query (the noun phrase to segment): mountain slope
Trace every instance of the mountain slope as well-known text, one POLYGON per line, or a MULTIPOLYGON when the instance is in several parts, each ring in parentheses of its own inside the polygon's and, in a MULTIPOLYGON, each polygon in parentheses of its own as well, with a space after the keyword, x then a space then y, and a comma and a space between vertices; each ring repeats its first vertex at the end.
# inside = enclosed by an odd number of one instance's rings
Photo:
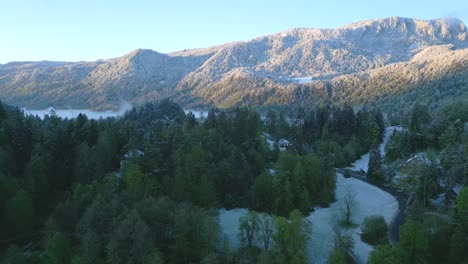
POLYGON ((202 56, 182 57, 165 55, 149 50, 137 50, 118 58, 93 62, 59 63, 46 62, 30 63, 11 63, 0 66, 0 95, 7 102, 32 108, 42 108, 49 105, 60 107, 86 107, 111 108, 118 105, 121 98, 135 101, 142 97, 149 96, 158 97, 169 89, 173 89, 181 78, 201 65, 206 58, 202 56))
MULTIPOLYGON (((419 20, 407 18, 393 17, 354 23, 335 29, 293 29, 243 42, 236 42, 210 48, 186 50, 168 54, 163 54, 148 50, 137 50, 118 58, 93 62, 40 62, 10 63, 0 66, 0 98, 8 103, 34 108, 44 108, 50 105, 64 108, 89 107, 106 109, 116 107, 122 99, 137 103, 152 99, 171 98, 192 107, 214 104, 220 107, 243 105, 284 104, 301 104, 308 105, 328 101, 358 105, 375 102, 390 106, 394 105, 395 100, 406 102, 413 96, 427 94, 433 95, 437 90, 446 101, 456 95, 467 96, 467 53, 468 43, 466 26, 457 19, 419 20)), ((438 100, 428 100, 433 105, 438 100)))

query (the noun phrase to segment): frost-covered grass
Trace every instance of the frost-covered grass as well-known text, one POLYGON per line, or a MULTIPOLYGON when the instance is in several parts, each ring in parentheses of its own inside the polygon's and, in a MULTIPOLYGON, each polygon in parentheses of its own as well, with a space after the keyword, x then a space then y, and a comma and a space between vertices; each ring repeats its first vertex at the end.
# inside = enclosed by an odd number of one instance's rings
POLYGON ((333 228, 340 225, 344 218, 343 200, 348 190, 354 194, 354 208, 352 211, 351 222, 357 226, 345 230, 353 236, 355 243, 354 254, 358 263, 366 263, 369 254, 373 249, 373 247, 361 241, 360 236, 360 227, 365 217, 373 215, 382 215, 388 224, 398 211, 398 204, 394 197, 376 187, 353 178, 344 178, 341 174, 337 174, 336 202, 331 204, 329 208, 323 208, 317 209, 306 218, 313 224, 313 231, 308 249, 309 258, 314 263, 327 263, 328 258, 334 246, 334 235, 333 228))
MULTIPOLYGON (((398 210, 398 201, 391 195, 374 186, 353 178, 344 178, 342 174, 337 173, 336 202, 331 204, 329 208, 316 208, 306 219, 312 223, 312 230, 311 239, 307 249, 310 262, 315 263, 327 263, 328 258, 334 247, 334 235, 333 228, 340 225, 345 217, 343 201, 347 192, 353 193, 354 199, 354 209, 352 210, 351 221, 354 225, 344 231, 352 235, 355 242, 354 251, 355 258, 358 263, 366 263, 373 246, 367 244, 361 241, 360 235, 361 231, 361 225, 366 217, 374 215, 382 215, 388 224, 392 221, 398 210)), ((228 210, 220 209, 219 214, 220 224, 233 249, 238 248, 240 244, 238 236, 239 222, 239 218, 243 215, 247 213, 247 209, 238 209, 228 210)), ((366 171, 368 166, 369 154, 365 154, 359 160, 352 164, 351 169, 358 170, 362 168, 366 171)), ((385 145, 388 141, 394 129, 401 130, 401 127, 387 127, 385 133, 384 140, 380 147, 381 154, 383 154, 385 145)))
POLYGON ((365 153, 359 160, 357 160, 351 164, 350 169, 358 171, 362 170, 365 172, 367 172, 368 168, 369 158, 369 153, 365 153))
MULTIPOLYGON (((313 263, 327 263, 329 255, 333 249, 334 243, 334 236, 333 227, 338 226, 344 218, 343 200, 345 195, 348 190, 354 194, 354 199, 355 203, 351 218, 354 227, 345 230, 353 236, 355 243, 355 247, 354 252, 358 263, 366 263, 369 254, 374 248, 360 240, 360 227, 365 217, 373 215, 382 215, 388 224, 392 220, 398 209, 398 203, 391 195, 373 186, 353 178, 344 178, 341 174, 337 174, 336 202, 331 204, 329 208, 318 208, 305 218, 312 223, 312 230, 311 239, 307 249, 310 261, 313 263)), ((219 210, 219 222, 224 234, 228 240, 230 245, 233 249, 238 249, 240 245, 238 234, 239 232, 239 218, 247 213, 247 209, 241 208, 229 210, 223 209, 219 210)))
POLYGON ((239 218, 247 213, 249 209, 242 208, 230 209, 232 210, 220 209, 219 212, 219 223, 224 236, 227 238, 232 249, 237 249, 240 247, 239 232, 239 218))

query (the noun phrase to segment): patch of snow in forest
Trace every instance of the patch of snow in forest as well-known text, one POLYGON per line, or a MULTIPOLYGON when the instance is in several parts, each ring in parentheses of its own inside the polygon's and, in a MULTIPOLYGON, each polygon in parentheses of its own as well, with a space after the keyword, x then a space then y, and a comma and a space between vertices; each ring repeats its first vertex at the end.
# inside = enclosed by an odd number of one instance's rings
POLYGON ((353 170, 359 171, 362 170, 365 172, 367 172, 368 168, 369 157, 369 153, 366 153, 358 160, 352 163, 350 168, 353 170))
POLYGON ((430 203, 434 206, 438 208, 441 208, 446 205, 445 204, 446 195, 445 193, 441 193, 433 199, 431 198, 429 198, 430 203))
POLYGON ((318 209, 306 218, 312 223, 312 234, 310 243, 308 247, 309 258, 314 263, 327 263, 329 256, 333 249, 334 243, 334 235, 333 228, 339 224, 344 218, 343 200, 348 190, 354 195, 354 202, 355 208, 352 212, 351 221, 358 226, 346 230, 353 236, 355 242, 354 253, 358 263, 366 263, 370 252, 373 250, 373 247, 361 241, 360 238, 361 225, 365 217, 373 215, 382 215, 389 224, 397 212, 398 208, 398 203, 394 197, 376 187, 353 178, 344 178, 341 174, 337 174, 336 201, 327 208, 318 209))
MULTIPOLYGON (((400 126, 392 126, 387 128, 386 127, 383 141, 379 147, 382 157, 384 157, 385 153, 385 147, 394 131, 401 131, 403 128, 400 126)), ((367 172, 368 168, 369 157, 369 153, 367 153, 362 156, 361 157, 360 159, 353 162, 349 168, 353 170, 360 171, 361 169, 366 172, 367 172)))
POLYGON ((275 142, 269 139, 266 140, 268 146, 271 151, 275 150, 274 149, 274 146, 275 142))
POLYGON ((205 111, 199 111, 187 109, 184 109, 185 114, 189 114, 187 113, 192 112, 194 114, 195 118, 205 117, 207 116, 207 112, 205 111))
POLYGON ((270 150, 274 150, 275 144, 275 142, 273 140, 271 135, 265 132, 263 132, 262 135, 262 137, 266 142, 270 150))
POLYGON ((313 81, 313 77, 296 77, 298 78, 294 78, 290 79, 297 83, 302 84, 308 83, 312 81, 313 81))
POLYGON ((403 127, 399 126, 390 126, 385 129, 384 139, 381 145, 379 146, 382 157, 384 157, 385 153, 385 147, 386 145, 389 141, 394 131, 398 132, 403 130, 403 127))
POLYGON ((454 188, 453 186, 453 190, 458 196, 459 194, 460 193, 464 186, 463 184, 457 184, 454 188))
POLYGON ((237 249, 240 247, 239 232, 239 218, 244 215, 248 213, 248 209, 242 208, 236 208, 231 210, 221 209, 219 211, 219 222, 223 235, 227 238, 232 249, 237 249))

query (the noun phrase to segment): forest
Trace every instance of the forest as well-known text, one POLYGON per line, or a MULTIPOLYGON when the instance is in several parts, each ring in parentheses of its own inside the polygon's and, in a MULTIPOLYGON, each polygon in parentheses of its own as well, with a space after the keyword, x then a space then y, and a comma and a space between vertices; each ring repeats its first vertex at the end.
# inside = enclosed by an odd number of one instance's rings
MULTIPOLYGON (((312 226, 301 219, 316 205, 324 207, 335 201, 336 167, 344 167, 381 143, 385 127, 384 115, 377 108, 356 110, 348 106, 327 105, 311 109, 298 108, 287 111, 266 110, 263 114, 249 108, 211 109, 206 117, 198 119, 191 113, 185 114, 180 106, 167 99, 133 108, 122 117, 93 120, 81 115, 73 119, 63 119, 53 115, 43 118, 25 116, 21 109, 0 103, 0 263, 309 263, 305 248, 312 226), (223 237, 217 217, 220 208, 247 208, 252 210, 240 220, 242 249, 233 250, 223 237), (276 143, 285 138, 291 143, 285 151, 276 143)), ((385 238, 376 244, 376 249, 371 255, 369 263, 461 263, 468 260, 468 191, 465 186, 457 195, 450 191, 458 184, 466 182, 468 145, 466 141, 467 103, 454 103, 433 114, 419 104, 405 116, 388 115, 388 122, 402 125, 408 129, 393 133, 384 158, 371 152, 372 165, 368 177, 392 184, 403 162, 417 154, 426 153, 428 161, 404 172, 410 176, 399 183, 402 190, 413 195, 406 222, 400 230, 400 241, 392 248, 385 238), (435 207, 430 201, 444 193, 444 206, 435 207)), ((337 247, 330 259, 330 263, 354 263, 345 248, 337 247)))
POLYGON ((407 219, 405 223, 400 229, 400 240, 394 248, 387 245, 379 245, 370 257, 369 263, 466 263, 468 259, 468 189, 466 185, 468 177, 468 103, 464 101, 458 101, 447 105, 435 113, 429 113, 426 107, 416 104, 411 112, 407 117, 401 118, 401 122, 408 128, 393 134, 387 147, 380 173, 384 179, 410 195, 410 202, 407 211, 407 219))

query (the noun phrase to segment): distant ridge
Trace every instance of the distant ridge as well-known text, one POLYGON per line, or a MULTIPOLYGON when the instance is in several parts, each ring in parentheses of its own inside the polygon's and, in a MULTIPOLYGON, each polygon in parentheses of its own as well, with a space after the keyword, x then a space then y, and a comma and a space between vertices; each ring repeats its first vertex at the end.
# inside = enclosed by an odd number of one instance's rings
POLYGON ((322 103, 344 103, 361 106, 377 103, 386 109, 398 109, 417 100, 435 107, 455 98, 467 98, 468 84, 468 46, 467 29, 461 20, 450 18, 425 20, 397 17, 391 17, 353 23, 334 29, 318 29, 296 28, 242 42, 235 42, 208 48, 186 50, 165 54, 150 50, 139 49, 117 58, 87 62, 12 62, 0 65, 0 100, 31 109, 41 109, 52 105, 58 108, 77 108, 116 109, 122 99, 136 104, 155 99, 170 98, 188 107, 204 107, 212 105, 220 107, 278 105, 314 105, 322 103))

